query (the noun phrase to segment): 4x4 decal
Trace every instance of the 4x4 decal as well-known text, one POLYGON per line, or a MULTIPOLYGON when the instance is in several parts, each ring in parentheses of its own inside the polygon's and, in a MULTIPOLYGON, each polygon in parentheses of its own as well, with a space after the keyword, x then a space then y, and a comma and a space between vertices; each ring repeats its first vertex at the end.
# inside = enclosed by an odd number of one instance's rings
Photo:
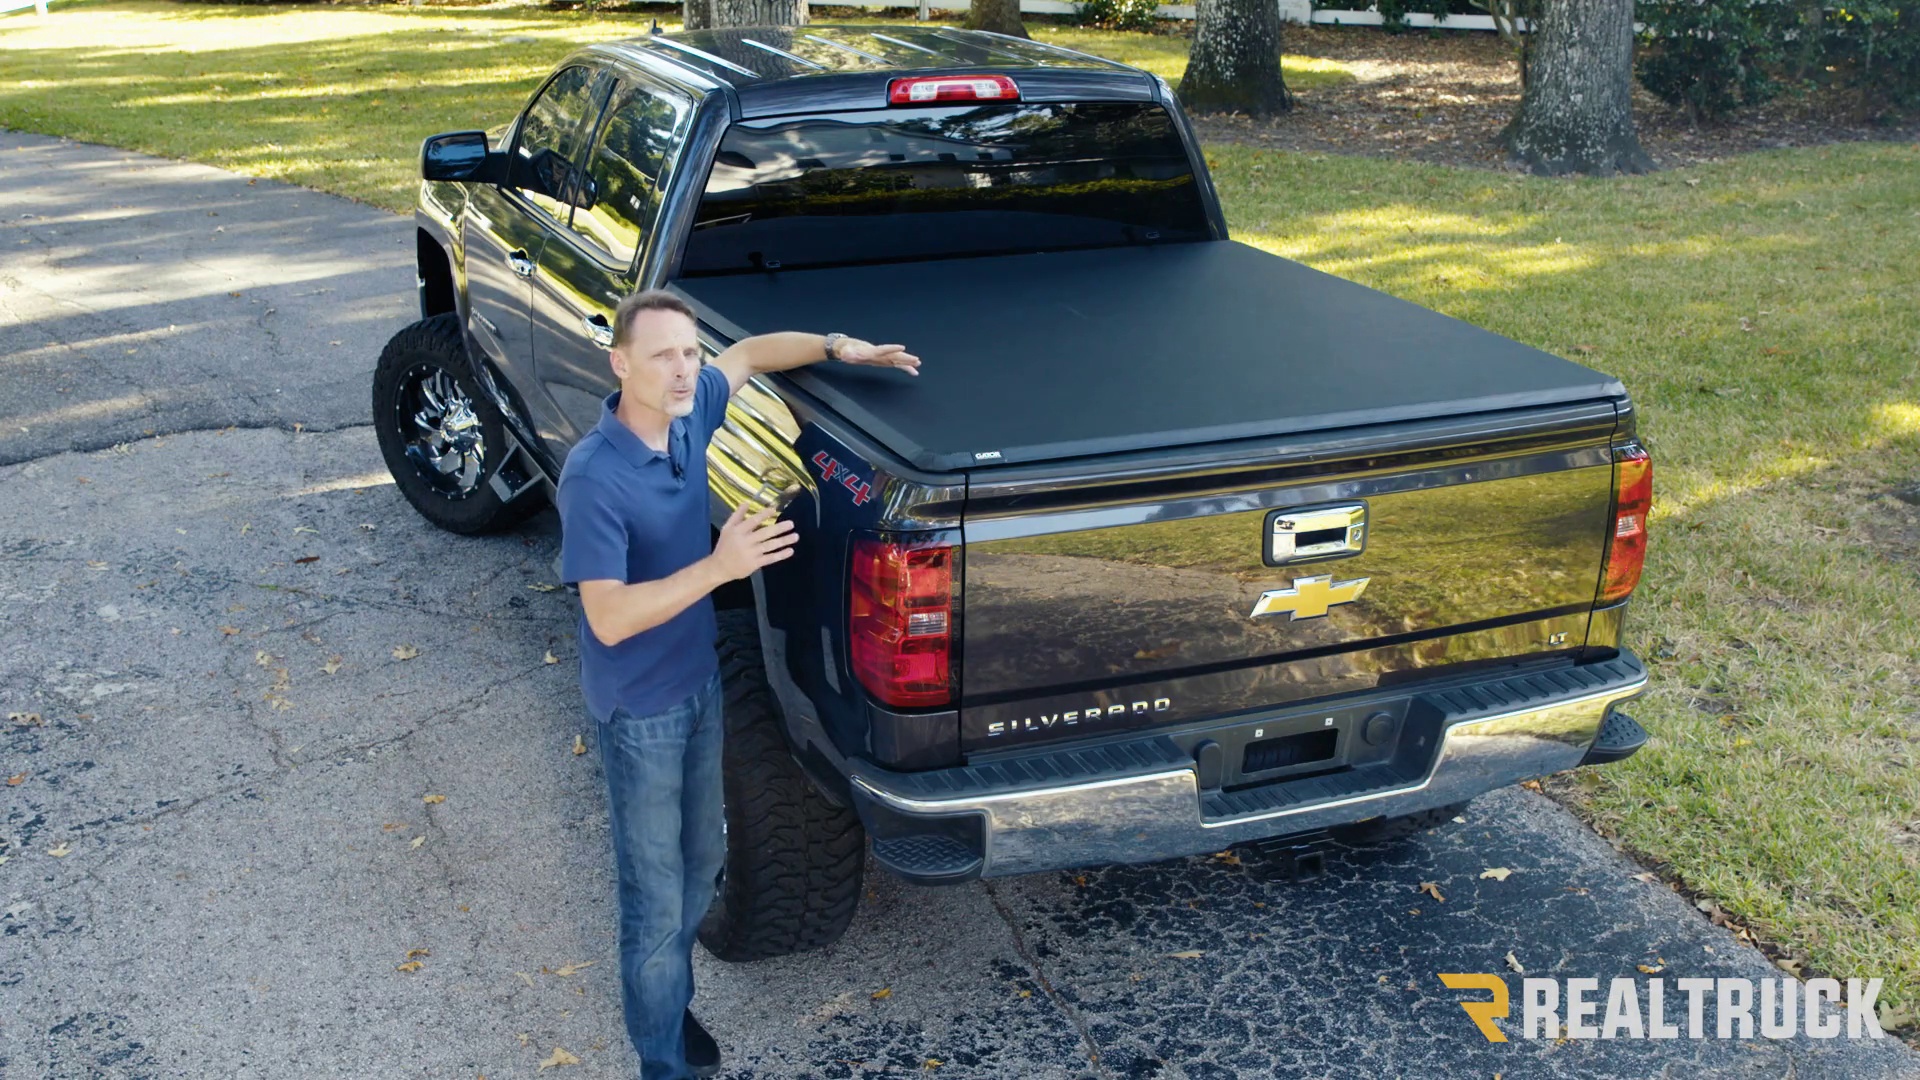
POLYGON ((852 493, 853 501, 856 506, 864 504, 872 495, 871 486, 869 482, 859 480, 857 474, 831 457, 824 450, 815 453, 810 460, 821 470, 822 479, 830 483, 838 479, 840 484, 852 493))

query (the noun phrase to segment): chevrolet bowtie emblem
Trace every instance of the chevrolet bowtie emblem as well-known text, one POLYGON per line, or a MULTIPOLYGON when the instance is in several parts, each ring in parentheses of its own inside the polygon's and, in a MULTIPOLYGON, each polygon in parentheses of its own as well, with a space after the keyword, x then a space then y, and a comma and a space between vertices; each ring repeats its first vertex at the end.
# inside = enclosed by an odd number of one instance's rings
POLYGON ((1371 578, 1360 578, 1334 583, 1331 574, 1296 578, 1291 588, 1267 591, 1261 595, 1249 616, 1253 618, 1290 612, 1291 621, 1326 616, 1332 606, 1358 600, 1371 578))

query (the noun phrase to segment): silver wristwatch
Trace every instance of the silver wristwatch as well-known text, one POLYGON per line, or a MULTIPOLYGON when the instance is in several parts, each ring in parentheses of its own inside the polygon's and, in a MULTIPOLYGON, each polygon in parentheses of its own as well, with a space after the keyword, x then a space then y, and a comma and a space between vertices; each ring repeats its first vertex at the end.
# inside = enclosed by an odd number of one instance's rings
POLYGON ((836 354, 836 349, 839 343, 847 338, 847 334, 836 332, 825 334, 825 359, 836 361, 840 359, 836 354))

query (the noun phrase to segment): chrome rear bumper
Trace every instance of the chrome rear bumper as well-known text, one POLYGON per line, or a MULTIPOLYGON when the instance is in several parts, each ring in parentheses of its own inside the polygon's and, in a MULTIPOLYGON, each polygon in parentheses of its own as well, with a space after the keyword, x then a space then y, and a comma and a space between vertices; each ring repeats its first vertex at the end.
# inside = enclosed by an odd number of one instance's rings
POLYGON ((1168 734, 933 772, 895 773, 859 761, 851 771, 853 792, 882 864, 909 880, 939 883, 1103 864, 1149 862, 1220 850, 1232 845, 1457 803, 1495 789, 1583 764, 1612 708, 1644 691, 1647 675, 1637 659, 1624 652, 1617 659, 1413 695, 1393 762, 1228 791, 1203 789, 1196 760, 1168 734))

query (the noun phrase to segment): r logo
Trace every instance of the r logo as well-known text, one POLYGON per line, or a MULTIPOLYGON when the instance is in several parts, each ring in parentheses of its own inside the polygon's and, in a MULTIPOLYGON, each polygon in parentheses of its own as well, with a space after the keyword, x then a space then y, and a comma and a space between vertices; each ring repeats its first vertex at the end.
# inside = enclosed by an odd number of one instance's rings
POLYGON ((1460 1005, 1488 1040, 1496 1043, 1509 1041, 1492 1020, 1508 1018, 1510 1012, 1509 989, 1504 979, 1495 974, 1467 973, 1442 973, 1437 976, 1448 988, 1459 990, 1487 990, 1493 995, 1490 1001, 1461 1001, 1460 1005))

